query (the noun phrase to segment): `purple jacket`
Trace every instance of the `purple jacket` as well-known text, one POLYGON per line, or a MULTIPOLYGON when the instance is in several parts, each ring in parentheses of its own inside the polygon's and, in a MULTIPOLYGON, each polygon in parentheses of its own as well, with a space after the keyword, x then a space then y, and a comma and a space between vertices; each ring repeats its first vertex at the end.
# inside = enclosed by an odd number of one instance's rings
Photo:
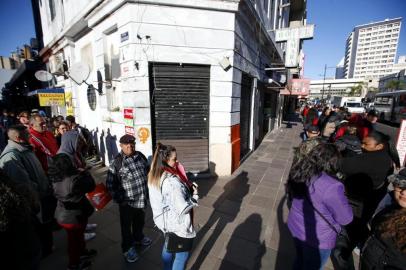
POLYGON ((309 245, 321 249, 330 249, 334 248, 337 234, 325 220, 313 209, 315 208, 339 231, 341 231, 341 225, 345 225, 351 222, 353 218, 352 210, 344 193, 344 185, 334 178, 324 173, 319 177, 312 181, 308 189, 310 199, 313 205, 313 207, 307 198, 294 198, 291 207, 288 218, 288 226, 293 236, 298 239, 305 242, 309 245))

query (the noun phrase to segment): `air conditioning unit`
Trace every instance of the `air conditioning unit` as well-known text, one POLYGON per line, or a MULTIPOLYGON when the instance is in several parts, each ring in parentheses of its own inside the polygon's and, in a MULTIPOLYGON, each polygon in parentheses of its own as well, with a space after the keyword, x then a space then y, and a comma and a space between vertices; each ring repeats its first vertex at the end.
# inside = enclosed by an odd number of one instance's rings
POLYGON ((53 75, 58 76, 63 76, 65 73, 64 63, 63 54, 59 53, 61 54, 52 55, 49 59, 49 65, 50 71, 53 75))

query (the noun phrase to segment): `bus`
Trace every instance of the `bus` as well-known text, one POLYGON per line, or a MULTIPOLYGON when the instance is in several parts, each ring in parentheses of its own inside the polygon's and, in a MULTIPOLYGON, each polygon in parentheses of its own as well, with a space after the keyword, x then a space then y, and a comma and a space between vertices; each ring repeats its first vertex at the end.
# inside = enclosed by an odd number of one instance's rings
POLYGON ((379 116, 379 121, 387 121, 393 123, 400 124, 401 120, 406 118, 406 90, 397 90, 397 91, 381 93, 376 94, 374 100, 374 108, 377 112, 379 116))

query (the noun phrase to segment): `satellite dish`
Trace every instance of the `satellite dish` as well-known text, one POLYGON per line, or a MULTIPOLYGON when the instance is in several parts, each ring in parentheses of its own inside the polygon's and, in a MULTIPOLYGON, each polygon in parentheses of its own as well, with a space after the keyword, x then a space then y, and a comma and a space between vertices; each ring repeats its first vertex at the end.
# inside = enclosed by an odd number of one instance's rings
POLYGON ((90 68, 87 64, 79 62, 80 63, 75 63, 69 70, 69 77, 79 85, 80 85, 85 81, 86 81, 89 76, 90 72, 90 68))
POLYGON ((34 75, 35 75, 36 79, 40 80, 38 81, 46 82, 51 81, 53 79, 53 75, 47 71, 43 70, 39 70, 37 71, 36 71, 34 75))

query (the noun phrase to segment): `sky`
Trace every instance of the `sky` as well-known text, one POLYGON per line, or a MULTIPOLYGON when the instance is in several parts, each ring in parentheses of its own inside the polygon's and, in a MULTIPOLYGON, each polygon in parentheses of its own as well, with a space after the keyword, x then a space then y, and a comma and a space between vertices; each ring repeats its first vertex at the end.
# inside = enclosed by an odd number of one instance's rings
MULTIPOLYGON (((313 39, 304 41, 305 64, 304 69, 304 77, 312 79, 319 79, 323 78, 324 68, 325 64, 330 67, 335 67, 339 63, 345 52, 345 43, 348 36, 355 26, 372 22, 382 21, 387 18, 403 17, 400 36, 398 47, 397 56, 406 54, 406 0, 307 0, 307 24, 315 24, 315 31, 313 39)), ((335 68, 328 68, 326 71, 326 77, 334 77, 335 72, 335 68)))
MULTIPOLYGON (((325 63, 329 67, 335 67, 344 55, 346 38, 356 25, 364 24, 372 22, 381 21, 387 18, 403 17, 397 55, 406 55, 406 0, 307 0, 307 24, 315 24, 315 28, 314 39, 304 41, 305 63, 304 72, 306 77, 312 79, 319 79, 323 77, 324 67, 325 63)), ((35 37, 35 31, 30 0, 0 0, 0 56, 7 56, 19 46, 20 48, 24 44, 29 44, 30 38, 35 37)), ((333 77, 335 72, 334 68, 327 68, 326 77, 333 77)))
POLYGON ((22 45, 30 43, 30 38, 35 38, 35 30, 32 12, 31 1, 29 0, 0 0, 0 56, 9 56, 11 52, 16 50, 16 47, 22 47, 22 45))

